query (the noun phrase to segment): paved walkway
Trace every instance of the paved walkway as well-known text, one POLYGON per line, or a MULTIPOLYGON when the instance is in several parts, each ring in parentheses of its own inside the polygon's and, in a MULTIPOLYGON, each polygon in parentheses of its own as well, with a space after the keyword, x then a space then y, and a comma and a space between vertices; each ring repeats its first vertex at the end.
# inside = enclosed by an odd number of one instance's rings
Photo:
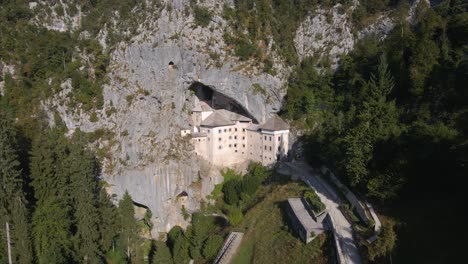
POLYGON ((340 245, 337 249, 340 261, 341 264, 358 264, 362 263, 357 247, 353 238, 351 224, 346 219, 339 209, 340 200, 335 190, 319 177, 312 172, 312 169, 305 164, 301 163, 285 163, 285 165, 291 168, 291 173, 305 182, 316 191, 321 200, 325 204, 329 214, 335 227, 336 235, 340 245))
POLYGON ((236 253, 237 249, 239 246, 243 237, 244 233, 238 232, 231 232, 225 242, 222 248, 218 254, 218 255, 213 263, 216 264, 228 264, 234 256, 236 253))

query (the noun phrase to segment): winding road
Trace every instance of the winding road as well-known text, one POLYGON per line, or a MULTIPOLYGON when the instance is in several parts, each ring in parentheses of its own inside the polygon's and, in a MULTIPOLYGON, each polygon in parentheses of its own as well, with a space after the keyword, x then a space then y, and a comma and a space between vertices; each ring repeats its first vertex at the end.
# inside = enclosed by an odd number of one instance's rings
POLYGON ((335 190, 322 179, 314 173, 310 167, 303 163, 296 162, 294 163, 284 163, 284 165, 290 168, 289 172, 293 175, 290 176, 300 178, 312 188, 315 189, 322 202, 325 204, 329 214, 335 227, 335 234, 339 244, 337 248, 338 253, 341 264, 361 264, 362 262, 357 247, 353 238, 352 229, 351 225, 339 209, 340 199, 335 190))

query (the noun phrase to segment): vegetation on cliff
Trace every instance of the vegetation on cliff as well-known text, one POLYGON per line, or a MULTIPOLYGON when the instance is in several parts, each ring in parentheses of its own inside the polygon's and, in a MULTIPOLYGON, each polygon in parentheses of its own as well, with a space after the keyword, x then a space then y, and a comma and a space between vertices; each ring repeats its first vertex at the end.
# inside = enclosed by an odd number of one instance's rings
MULTIPOLYGON (((284 115, 293 120, 295 126, 307 131, 304 137, 306 155, 310 162, 319 165, 326 164, 337 172, 350 186, 364 194, 382 207, 387 214, 398 216, 401 221, 416 223, 416 219, 429 224, 438 225, 433 217, 423 217, 432 206, 422 208, 414 204, 433 204, 433 210, 439 208, 434 201, 444 201, 446 208, 455 214, 442 222, 462 223, 461 213, 455 211, 460 204, 463 191, 456 183, 468 173, 466 164, 467 160, 468 104, 467 90, 468 72, 467 5, 462 1, 444 1, 432 9, 423 3, 417 8, 417 23, 413 26, 403 19, 383 41, 372 37, 361 40, 352 52, 342 58, 342 64, 337 73, 327 72, 317 73, 314 59, 304 60, 291 77, 288 90, 287 101, 284 107, 284 115), (402 214, 400 209, 411 205, 415 208, 402 214)), ((435 261, 429 244, 422 242, 417 255, 425 255, 427 262, 435 261)), ((414 240, 431 240, 434 236, 413 231, 414 240)), ((406 242, 399 250, 403 251, 405 260, 411 259, 406 242)), ((451 254, 447 246, 442 253, 448 259, 455 260, 457 254, 451 254)), ((453 248, 457 248, 456 244, 445 236, 437 235, 453 248)), ((401 233, 410 231, 402 226, 401 233)))

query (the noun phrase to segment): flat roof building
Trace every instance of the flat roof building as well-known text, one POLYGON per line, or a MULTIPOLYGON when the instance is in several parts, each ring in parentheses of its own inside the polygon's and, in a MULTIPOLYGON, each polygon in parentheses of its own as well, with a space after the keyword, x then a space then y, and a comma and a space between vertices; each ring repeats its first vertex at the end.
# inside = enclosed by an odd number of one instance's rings
POLYGON ((288 198, 288 204, 287 213, 291 221, 293 228, 299 236, 306 244, 312 241, 316 237, 322 233, 326 230, 323 224, 323 222, 327 214, 327 213, 322 214, 315 219, 313 218, 306 205, 306 201, 301 198, 288 198))

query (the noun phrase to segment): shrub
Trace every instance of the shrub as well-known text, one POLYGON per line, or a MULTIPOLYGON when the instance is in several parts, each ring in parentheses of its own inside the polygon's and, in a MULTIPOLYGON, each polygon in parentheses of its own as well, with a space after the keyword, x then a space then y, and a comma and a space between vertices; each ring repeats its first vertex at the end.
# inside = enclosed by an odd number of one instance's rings
POLYGON ((304 197, 309 204, 312 208, 315 214, 322 212, 324 209, 325 211, 325 206, 321 201, 317 194, 313 190, 309 190, 304 193, 304 197))
POLYGON ((196 24, 202 27, 204 27, 208 26, 211 21, 212 17, 212 15, 208 8, 204 7, 195 6, 194 8, 194 12, 195 22, 196 24))
POLYGON ((230 205, 236 205, 239 201, 239 191, 241 188, 241 182, 238 180, 229 180, 229 181, 225 183, 223 187, 224 199, 225 202, 230 205))
POLYGON ((94 122, 93 123, 98 121, 97 113, 96 112, 92 112, 90 116, 90 122, 94 122))
POLYGON ((222 236, 218 235, 215 235, 211 236, 205 241, 202 252, 204 257, 208 260, 212 260, 217 254, 218 250, 219 251, 223 244, 223 240, 222 236))
POLYGON ((240 224, 241 223, 243 219, 243 215, 241 210, 238 208, 233 208, 229 213, 229 221, 232 226, 236 226, 240 224))

